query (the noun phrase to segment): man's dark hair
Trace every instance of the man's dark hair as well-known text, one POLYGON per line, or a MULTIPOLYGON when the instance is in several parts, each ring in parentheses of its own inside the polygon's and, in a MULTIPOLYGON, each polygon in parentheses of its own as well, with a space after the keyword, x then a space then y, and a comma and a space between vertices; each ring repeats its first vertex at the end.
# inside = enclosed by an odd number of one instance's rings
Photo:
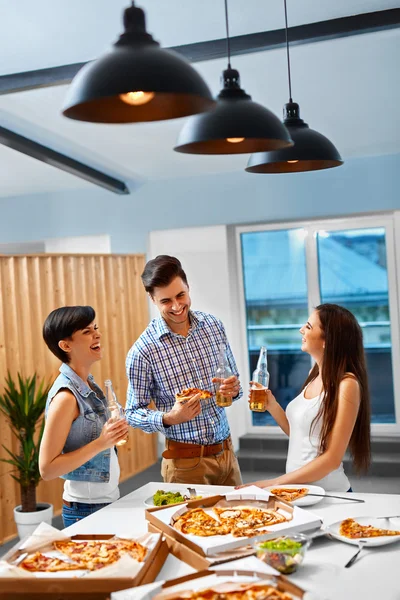
POLYGON ((155 287, 167 287, 176 277, 180 277, 185 284, 188 285, 187 278, 180 261, 174 257, 166 255, 158 255, 157 257, 147 262, 141 277, 145 290, 152 296, 155 287))
POLYGON ((58 346, 59 341, 66 339, 70 339, 75 332, 86 328, 95 320, 95 310, 90 306, 65 306, 54 310, 49 314, 45 321, 43 328, 43 337, 45 342, 52 353, 64 363, 69 363, 69 355, 58 346))

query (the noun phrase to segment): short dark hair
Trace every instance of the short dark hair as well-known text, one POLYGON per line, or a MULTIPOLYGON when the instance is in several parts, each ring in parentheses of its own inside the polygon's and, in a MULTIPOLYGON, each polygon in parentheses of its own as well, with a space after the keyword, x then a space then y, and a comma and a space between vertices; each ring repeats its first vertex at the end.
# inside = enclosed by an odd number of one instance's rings
POLYGON ((175 257, 164 255, 158 255, 157 257, 148 261, 141 276, 142 281, 145 289, 152 296, 155 287, 165 287, 171 283, 176 277, 180 277, 187 286, 188 284, 186 274, 183 269, 180 261, 175 257))
POLYGON ((95 310, 90 306, 66 306, 55 309, 51 312, 46 319, 43 328, 43 337, 45 342, 52 353, 64 363, 69 363, 69 355, 59 347, 58 343, 62 340, 71 338, 76 331, 84 329, 94 321, 95 317, 95 310))

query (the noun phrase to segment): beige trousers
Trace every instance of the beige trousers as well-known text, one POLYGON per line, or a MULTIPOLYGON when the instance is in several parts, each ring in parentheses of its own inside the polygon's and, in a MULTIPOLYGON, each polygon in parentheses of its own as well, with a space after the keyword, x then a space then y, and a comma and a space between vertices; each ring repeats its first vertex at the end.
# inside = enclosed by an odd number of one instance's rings
POLYGON ((162 458, 161 472, 164 482, 169 483, 198 484, 233 486, 240 485, 242 481, 239 464, 233 450, 230 447, 219 454, 205 457, 186 458, 166 459, 162 458))

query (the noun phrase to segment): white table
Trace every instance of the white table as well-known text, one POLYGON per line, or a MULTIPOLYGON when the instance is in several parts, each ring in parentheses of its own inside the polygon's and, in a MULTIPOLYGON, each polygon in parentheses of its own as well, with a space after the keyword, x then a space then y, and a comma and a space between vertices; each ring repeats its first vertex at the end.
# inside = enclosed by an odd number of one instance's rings
MULTIPOLYGON (((400 543, 363 550, 359 558, 351 568, 345 570, 344 565, 357 550, 356 546, 322 537, 314 541, 307 553, 304 563, 296 573, 290 576, 291 580, 320 598, 328 600, 400 600, 400 543)), ((145 506, 144 501, 163 485, 159 482, 151 482, 92 515, 64 530, 67 534, 90 533, 113 533, 118 535, 137 534, 147 532, 147 524, 144 517, 145 506)), ((342 494, 338 495, 364 499, 366 503, 361 503, 325 498, 316 505, 303 508, 317 514, 327 524, 350 517, 390 515, 400 515, 400 494, 342 494)), ((170 555, 156 580, 170 579, 194 572, 191 567, 170 555)), ((219 486, 196 486, 196 491, 212 492, 216 494, 231 491, 233 487, 219 486)), ((168 484, 168 489, 181 490, 185 487, 181 484, 168 484)), ((246 558, 235 562, 235 566, 242 564, 245 569, 250 564, 246 558)), ((264 563, 253 558, 260 566, 261 571, 264 563)), ((234 563, 226 563, 223 567, 234 563)))

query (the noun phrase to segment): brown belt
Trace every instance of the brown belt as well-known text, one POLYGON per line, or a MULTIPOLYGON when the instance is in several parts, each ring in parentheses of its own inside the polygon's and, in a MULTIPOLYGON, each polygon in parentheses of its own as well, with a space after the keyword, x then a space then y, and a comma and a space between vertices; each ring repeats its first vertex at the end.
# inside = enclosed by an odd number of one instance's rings
POLYGON ((70 508, 72 507, 72 503, 68 501, 63 499, 63 505, 64 505, 70 508))
POLYGON ((230 436, 220 443, 209 445, 202 445, 189 443, 179 442, 172 440, 166 440, 166 448, 162 454, 163 457, 167 459, 184 458, 205 457, 219 454, 232 446, 231 438, 230 436))

